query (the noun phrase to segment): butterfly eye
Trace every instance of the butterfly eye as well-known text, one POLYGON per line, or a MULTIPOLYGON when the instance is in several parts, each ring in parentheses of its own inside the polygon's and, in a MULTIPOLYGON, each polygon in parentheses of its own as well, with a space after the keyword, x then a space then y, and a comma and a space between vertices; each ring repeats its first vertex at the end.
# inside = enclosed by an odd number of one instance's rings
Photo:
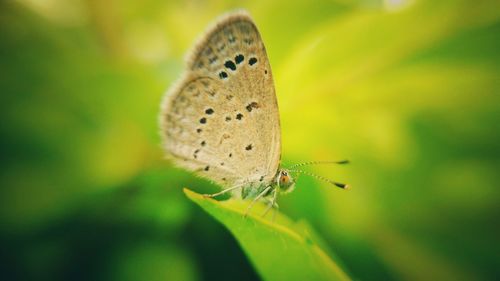
POLYGON ((289 177, 285 174, 286 175, 282 175, 282 177, 280 179, 281 182, 284 183, 288 183, 289 179, 289 177))

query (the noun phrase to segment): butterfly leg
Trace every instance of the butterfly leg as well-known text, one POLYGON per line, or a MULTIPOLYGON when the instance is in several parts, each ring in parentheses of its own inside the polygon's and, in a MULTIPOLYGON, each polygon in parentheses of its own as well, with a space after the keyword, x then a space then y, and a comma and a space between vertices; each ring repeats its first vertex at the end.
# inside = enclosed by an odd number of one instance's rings
POLYGON ((273 209, 272 222, 276 221, 275 220, 276 214, 277 213, 279 209, 279 206, 276 202, 275 205, 276 208, 273 209))
POLYGON ((278 188, 275 188, 273 191, 273 197, 265 211, 262 215, 262 217, 265 217, 269 211, 269 210, 275 206, 277 207, 277 203, 276 202, 278 194, 278 188))
POLYGON ((245 218, 248 214, 253 205, 269 191, 272 187, 272 185, 271 185, 267 187, 261 192, 261 193, 256 196, 248 206, 244 214, 244 216, 245 218))
POLYGON ((212 198, 226 193, 236 189, 242 187, 242 185, 238 185, 233 187, 228 188, 216 193, 212 194, 203 194, 204 197, 207 197, 212 198))

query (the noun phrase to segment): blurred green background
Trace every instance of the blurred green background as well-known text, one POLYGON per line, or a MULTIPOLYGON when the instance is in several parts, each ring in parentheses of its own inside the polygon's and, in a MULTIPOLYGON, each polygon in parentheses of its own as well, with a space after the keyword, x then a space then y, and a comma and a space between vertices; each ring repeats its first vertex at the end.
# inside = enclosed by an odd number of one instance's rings
POLYGON ((0 262, 1 280, 254 280, 260 278, 230 233, 182 195, 182 186, 201 192, 216 191, 217 187, 173 167, 163 159, 157 127, 157 115, 162 94, 183 70, 183 55, 211 21, 223 12, 242 6, 251 12, 263 36, 273 69, 281 115, 284 165, 311 160, 351 159, 352 165, 341 167, 311 167, 311 171, 353 185, 349 193, 301 176, 296 191, 280 201, 282 211, 293 219, 305 219, 316 229, 355 280, 492 280, 500 278, 500 1, 345 0, 281 1, 174 1, 25 0, 21 1, 0 1, 0 86, 1 92, 0 262))

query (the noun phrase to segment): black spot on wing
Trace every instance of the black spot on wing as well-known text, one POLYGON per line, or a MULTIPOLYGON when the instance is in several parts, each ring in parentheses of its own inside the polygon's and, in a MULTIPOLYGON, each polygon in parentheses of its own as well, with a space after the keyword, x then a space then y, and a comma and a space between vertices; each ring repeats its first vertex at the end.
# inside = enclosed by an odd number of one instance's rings
POLYGON ((243 63, 244 57, 242 54, 237 54, 239 55, 235 56, 235 60, 236 64, 240 64, 242 61, 243 63))
POLYGON ((250 112, 254 109, 258 108, 260 107, 258 103, 256 102, 252 102, 246 106, 247 111, 250 112))
POLYGON ((225 62, 224 66, 227 68, 231 69, 233 71, 237 70, 236 69, 236 65, 231 61, 229 60, 225 62))
POLYGON ((225 72, 223 71, 222 70, 219 74, 220 79, 226 79, 228 76, 229 75, 225 72))

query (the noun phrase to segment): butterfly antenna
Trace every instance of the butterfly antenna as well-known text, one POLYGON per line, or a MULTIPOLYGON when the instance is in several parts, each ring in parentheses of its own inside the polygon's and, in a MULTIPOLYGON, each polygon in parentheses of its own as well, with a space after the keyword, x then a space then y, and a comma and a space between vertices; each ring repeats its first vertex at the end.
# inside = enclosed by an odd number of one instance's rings
POLYGON ((340 161, 313 161, 301 163, 295 164, 289 167, 291 169, 293 169, 299 167, 311 165, 326 164, 347 164, 351 162, 348 160, 342 160, 340 161))
POLYGON ((336 182, 324 177, 311 173, 306 171, 300 170, 289 170, 287 171, 292 172, 304 174, 326 182, 336 186, 337 187, 344 189, 348 189, 350 188, 349 185, 341 183, 336 182))

